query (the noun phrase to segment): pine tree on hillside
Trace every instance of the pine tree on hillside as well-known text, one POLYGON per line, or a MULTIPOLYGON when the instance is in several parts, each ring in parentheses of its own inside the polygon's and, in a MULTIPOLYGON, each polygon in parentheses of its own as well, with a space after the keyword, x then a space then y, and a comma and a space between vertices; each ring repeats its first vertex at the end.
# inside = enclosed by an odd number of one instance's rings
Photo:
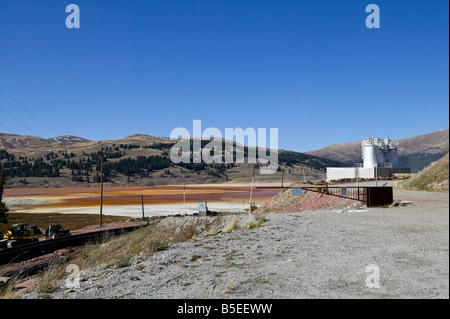
POLYGON ((6 205, 3 201, 2 199, 4 187, 4 185, 6 182, 5 170, 3 167, 0 173, 0 223, 7 223, 7 219, 8 215, 7 213, 9 210, 6 205))

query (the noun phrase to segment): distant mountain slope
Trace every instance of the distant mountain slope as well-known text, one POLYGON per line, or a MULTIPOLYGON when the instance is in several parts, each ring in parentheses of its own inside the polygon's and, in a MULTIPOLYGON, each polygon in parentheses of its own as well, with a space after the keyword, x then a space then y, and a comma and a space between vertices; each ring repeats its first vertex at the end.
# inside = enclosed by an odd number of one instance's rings
MULTIPOLYGON (((135 134, 121 139, 94 141, 72 136, 59 136, 54 138, 44 139, 38 137, 0 134, 0 168, 4 166, 10 182, 9 186, 41 186, 98 185, 101 157, 104 162, 104 180, 112 184, 129 185, 150 185, 190 183, 219 183, 223 182, 240 183, 248 183, 251 179, 254 164, 248 163, 247 154, 243 163, 182 163, 176 164, 171 161, 170 151, 176 140, 141 134, 135 134)), ((310 180, 325 179, 326 166, 344 166, 342 162, 291 151, 279 150, 278 155, 279 170, 273 174, 257 174, 254 182, 282 182, 289 182, 306 179, 310 180)), ((211 141, 205 139, 200 143, 203 147, 211 141)), ((223 140, 222 155, 225 150, 225 140, 223 140)), ((249 153, 246 146, 244 153, 249 153)))
MULTIPOLYGON (((412 172, 416 172, 423 169, 431 163, 437 160, 449 152, 449 129, 445 129, 426 134, 407 138, 399 140, 399 166, 410 167, 412 172)), ((344 162, 351 167, 356 163, 361 162, 361 141, 356 142, 350 142, 332 145, 321 149, 305 152, 307 154, 344 162)))
POLYGON ((416 176, 409 180, 401 182, 399 185, 400 188, 406 188, 419 190, 434 191, 449 192, 449 154, 447 153, 446 155, 437 161, 432 163, 423 170, 416 176))
POLYGON ((157 137, 149 135, 141 134, 134 134, 127 137, 121 139, 111 140, 103 140, 102 142, 108 143, 123 144, 133 144, 142 146, 151 144, 156 143, 174 143, 174 141, 166 138, 157 137))
POLYGON ((0 148, 3 149, 8 150, 25 148, 26 149, 34 149, 38 148, 47 147, 66 145, 72 145, 77 143, 81 143, 92 142, 92 141, 79 137, 67 135, 54 137, 45 139, 43 138, 32 136, 25 136, 12 134, 0 133, 0 148))
POLYGON ((345 163, 349 166, 354 166, 354 164, 361 161, 361 141, 357 142, 349 142, 345 143, 335 144, 316 150, 305 152, 307 154, 320 157, 338 161, 345 163))
POLYGON ((75 136, 67 135, 62 135, 64 136, 59 136, 46 139, 47 141, 54 142, 61 145, 72 145, 76 143, 81 143, 92 142, 92 141, 87 139, 75 136))

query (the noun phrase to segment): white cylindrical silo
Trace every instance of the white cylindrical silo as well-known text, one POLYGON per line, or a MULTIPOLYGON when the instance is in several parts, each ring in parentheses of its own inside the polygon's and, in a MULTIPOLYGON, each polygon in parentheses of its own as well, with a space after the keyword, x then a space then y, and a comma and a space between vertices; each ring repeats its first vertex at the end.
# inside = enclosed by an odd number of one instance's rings
POLYGON ((373 139, 365 139, 363 142, 363 161, 364 159, 363 166, 365 168, 372 168, 377 166, 377 152, 379 151, 379 147, 374 144, 373 139))

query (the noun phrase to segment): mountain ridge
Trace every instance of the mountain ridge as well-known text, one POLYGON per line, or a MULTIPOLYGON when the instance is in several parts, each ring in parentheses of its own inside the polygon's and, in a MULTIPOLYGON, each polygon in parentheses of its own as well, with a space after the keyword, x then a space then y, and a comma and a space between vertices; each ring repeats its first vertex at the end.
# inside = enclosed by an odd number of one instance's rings
MULTIPOLYGON (((36 187, 50 185, 58 187, 81 185, 97 186, 99 181, 100 158, 104 158, 105 178, 106 183, 124 185, 148 185, 190 183, 247 183, 252 174, 254 164, 248 162, 248 152, 252 147, 245 146, 245 163, 192 163, 174 163, 169 156, 172 147, 178 140, 142 134, 133 134, 121 139, 94 141, 74 136, 66 135, 46 139, 35 137, 0 133, 0 167, 5 167, 10 186, 17 187, 36 187)), ((326 166, 344 166, 340 162, 292 151, 278 150, 279 170, 273 174, 257 174, 255 182, 271 183, 283 180, 287 182, 301 179, 324 180, 326 166)), ((202 148, 209 143, 209 139, 202 139, 202 148)), ((224 146, 221 153, 224 154, 224 146)))
MULTIPOLYGON (((420 171, 449 152, 449 129, 442 129, 426 134, 422 134, 398 140, 399 146, 399 166, 410 167, 412 172, 420 171)), ((353 166, 357 163, 362 161, 361 156, 361 141, 353 141, 351 142, 339 143, 315 150, 304 152, 307 154, 317 156, 324 158, 337 160, 345 163, 349 166, 353 166)))
MULTIPOLYGON (((11 171, 7 172, 12 179, 11 183, 17 186, 30 184, 34 187, 51 183, 47 177, 57 186, 77 185, 88 182, 90 186, 98 184, 99 162, 100 156, 105 158, 105 166, 108 171, 110 183, 142 185, 154 184, 193 183, 213 183, 230 182, 235 183, 248 182, 248 177, 252 175, 253 164, 246 162, 241 164, 231 165, 214 163, 209 165, 188 163, 175 166, 169 157, 171 147, 177 140, 137 133, 120 139, 96 141, 70 135, 62 135, 50 138, 43 138, 31 136, 0 133, 0 166, 8 166, 11 171)), ((279 168, 276 174, 256 177, 256 182, 278 182, 283 178, 286 183, 301 180, 324 180, 326 167, 335 166, 348 166, 361 161, 361 142, 349 142, 329 146, 318 150, 302 153, 289 150, 278 150, 279 168)), ((448 152, 448 128, 430 133, 399 140, 399 162, 401 166, 409 166, 413 173, 439 159, 448 152)), ((208 139, 203 139, 203 146, 209 143, 208 139)))

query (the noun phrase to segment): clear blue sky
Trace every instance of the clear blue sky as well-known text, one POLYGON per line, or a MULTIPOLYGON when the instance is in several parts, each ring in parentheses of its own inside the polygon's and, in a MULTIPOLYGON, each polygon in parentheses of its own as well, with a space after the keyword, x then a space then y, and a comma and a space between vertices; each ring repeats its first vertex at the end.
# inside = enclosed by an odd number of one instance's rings
POLYGON ((404 1, 356 0, 341 1, 233 0, 96 1, 91 0, 0 0, 0 132, 47 137, 70 134, 96 140, 121 138, 137 133, 168 137, 172 129, 182 126, 192 131, 192 120, 201 119, 203 128, 215 127, 224 132, 227 127, 279 128, 279 148, 299 151, 307 151, 337 143, 360 140, 361 136, 386 136, 403 138, 449 127, 449 2, 445 0, 404 1), (365 6, 373 2, 380 7, 381 29, 367 29, 365 6), (76 3, 80 9, 80 29, 66 29, 66 5, 76 3))

